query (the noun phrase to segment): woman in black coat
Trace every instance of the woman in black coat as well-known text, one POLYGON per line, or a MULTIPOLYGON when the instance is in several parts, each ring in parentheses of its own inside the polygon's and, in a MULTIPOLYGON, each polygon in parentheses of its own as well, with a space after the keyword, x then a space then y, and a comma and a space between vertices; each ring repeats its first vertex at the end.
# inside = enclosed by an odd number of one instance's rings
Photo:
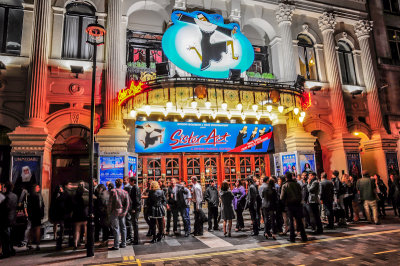
POLYGON ((102 230, 102 242, 103 240, 102 246, 106 246, 108 242, 110 231, 109 226, 110 226, 108 214, 108 209, 109 193, 106 189, 105 185, 103 184, 99 184, 96 189, 97 195, 97 197, 94 203, 95 220, 96 227, 97 225, 96 232, 96 238, 100 234, 100 230, 102 230))
POLYGON ((222 206, 221 213, 221 217, 223 220, 223 225, 224 235, 230 237, 231 237, 232 220, 235 218, 233 207, 233 201, 235 197, 231 191, 229 189, 229 184, 226 180, 222 182, 221 188, 220 195, 222 206), (228 233, 226 227, 227 221, 228 223, 228 233))
POLYGON ((34 242, 36 243, 36 250, 40 250, 41 230, 41 221, 44 216, 44 203, 43 198, 40 192, 41 189, 39 185, 34 185, 31 192, 28 197, 27 206, 28 218, 31 223, 30 238, 29 242, 27 246, 30 250, 32 248, 30 244, 34 242))
POLYGON ((75 195, 73 199, 73 208, 72 219, 74 226, 74 249, 76 250, 78 247, 79 242, 81 235, 86 236, 87 221, 88 215, 88 208, 87 191, 85 191, 84 185, 82 182, 78 187, 75 195))
POLYGON ((61 249, 64 232, 65 225, 64 223, 67 218, 68 214, 68 205, 70 202, 69 196, 62 186, 56 186, 56 190, 51 200, 50 210, 49 215, 50 220, 53 224, 54 238, 57 239, 57 249, 61 249), (57 236, 57 229, 59 225, 60 229, 57 236))
POLYGON ((275 188, 275 180, 271 177, 268 182, 267 188, 263 189, 261 197, 262 197, 262 208, 264 216, 264 236, 265 236, 267 240, 269 236, 270 237, 275 240, 276 240, 275 235, 271 234, 271 230, 272 228, 274 234, 276 234, 276 223, 275 225, 276 218, 276 214, 278 207, 278 193, 275 188))
POLYGON ((150 185, 150 190, 148 195, 147 204, 148 204, 147 208, 148 216, 150 219, 150 225, 153 238, 152 237, 151 243, 159 242, 163 236, 164 226, 163 220, 165 213, 164 207, 166 204, 166 199, 163 190, 161 190, 159 185, 157 181, 152 181, 150 185), (158 233, 156 236, 156 225, 158 228, 158 233))

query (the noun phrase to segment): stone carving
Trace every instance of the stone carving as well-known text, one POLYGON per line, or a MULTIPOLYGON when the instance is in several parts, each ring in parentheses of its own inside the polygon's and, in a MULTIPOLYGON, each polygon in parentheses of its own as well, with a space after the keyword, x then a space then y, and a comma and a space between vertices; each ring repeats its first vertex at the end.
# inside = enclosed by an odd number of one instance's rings
POLYGON ((336 25, 336 19, 334 14, 330 12, 324 12, 322 16, 320 16, 318 20, 318 24, 322 32, 326 31, 324 30, 329 30, 333 31, 336 25))
POLYGON ((240 22, 241 13, 239 9, 232 9, 229 17, 230 21, 233 21, 240 22))
POLYGON ((286 22, 290 22, 292 21, 292 17, 295 7, 292 5, 281 3, 280 3, 278 8, 276 11, 276 18, 278 22, 279 23, 286 22))
POLYGON ((342 33, 342 38, 345 39, 349 38, 348 37, 348 34, 345 32, 342 33))
POLYGON ((309 25, 305 23, 305 24, 302 25, 303 32, 308 33, 309 31, 309 25))
POLYGON ((84 91, 84 88, 82 87, 78 84, 76 84, 72 83, 71 85, 70 83, 69 89, 69 93, 70 91, 71 95, 78 96, 82 95, 84 91))
POLYGON ((355 33, 358 38, 369 37, 369 33, 372 31, 373 27, 373 21, 364 20, 360 20, 359 22, 358 20, 354 26, 355 33))
POLYGON ((71 124, 78 124, 79 122, 80 114, 75 112, 74 112, 72 113, 71 114, 71 124))

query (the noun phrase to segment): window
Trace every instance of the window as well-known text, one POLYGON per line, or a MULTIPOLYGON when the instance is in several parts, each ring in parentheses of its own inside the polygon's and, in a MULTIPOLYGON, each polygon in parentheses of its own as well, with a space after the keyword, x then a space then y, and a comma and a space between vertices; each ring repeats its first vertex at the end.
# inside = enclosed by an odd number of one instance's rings
POLYGON ((298 50, 299 60, 301 75, 305 77, 308 80, 317 80, 317 72, 316 65, 315 52, 313 46, 314 45, 312 40, 306 35, 302 34, 300 34, 297 39, 298 41, 298 50))
POLYGON ((62 58, 67 58, 86 59, 91 59, 93 51, 92 50, 92 46, 86 43, 87 39, 86 34, 86 29, 88 25, 95 22, 95 11, 94 7, 86 3, 80 2, 75 2, 70 4, 66 6, 66 11, 64 27, 64 38, 62 58))
POLYGON ((21 1, 4 1, 0 0, 0 53, 11 54, 19 55, 21 50, 21 42, 23 23, 24 11, 23 13, 21 1))
POLYGON ((251 72, 257 73, 261 74, 264 73, 268 73, 269 71, 268 56, 267 49, 266 47, 258 46, 253 46, 254 50, 255 56, 252 66, 246 71, 251 72))
POLYGON ((339 41, 338 44, 339 48, 338 53, 341 72, 342 79, 342 83, 345 84, 352 85, 356 85, 356 79, 354 61, 351 47, 345 42, 343 41, 339 41))
POLYGON ((399 0, 383 0, 383 5, 384 11, 395 13, 399 13, 400 11, 399 4, 399 0))
POLYGON ((389 44, 391 52, 392 59, 395 63, 399 63, 400 61, 400 29, 390 28, 386 31, 388 32, 389 44))

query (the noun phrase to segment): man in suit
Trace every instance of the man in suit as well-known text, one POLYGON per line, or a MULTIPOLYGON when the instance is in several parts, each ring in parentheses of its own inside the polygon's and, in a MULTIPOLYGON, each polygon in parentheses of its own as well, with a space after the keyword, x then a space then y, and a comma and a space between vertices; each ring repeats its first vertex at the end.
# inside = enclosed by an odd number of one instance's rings
POLYGON ((248 192, 246 202, 246 206, 249 210, 253 226, 253 232, 250 236, 257 236, 259 233, 259 220, 260 218, 257 213, 257 207, 258 209, 257 202, 258 190, 254 182, 254 180, 252 176, 250 176, 246 179, 248 183, 248 192))

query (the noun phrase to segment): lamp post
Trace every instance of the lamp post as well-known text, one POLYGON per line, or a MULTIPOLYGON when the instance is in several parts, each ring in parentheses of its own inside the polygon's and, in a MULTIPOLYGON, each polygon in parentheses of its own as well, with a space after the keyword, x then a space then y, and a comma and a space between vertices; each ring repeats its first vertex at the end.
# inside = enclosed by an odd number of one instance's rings
POLYGON ((90 170, 89 191, 89 214, 87 228, 87 257, 94 257, 94 222, 93 199, 93 179, 95 178, 94 167, 94 127, 95 105, 96 72, 97 46, 104 44, 104 37, 106 32, 103 26, 97 23, 97 16, 96 18, 96 22, 88 25, 86 29, 87 37, 87 43, 93 46, 93 61, 92 80, 91 103, 90 137, 89 166, 90 170))

